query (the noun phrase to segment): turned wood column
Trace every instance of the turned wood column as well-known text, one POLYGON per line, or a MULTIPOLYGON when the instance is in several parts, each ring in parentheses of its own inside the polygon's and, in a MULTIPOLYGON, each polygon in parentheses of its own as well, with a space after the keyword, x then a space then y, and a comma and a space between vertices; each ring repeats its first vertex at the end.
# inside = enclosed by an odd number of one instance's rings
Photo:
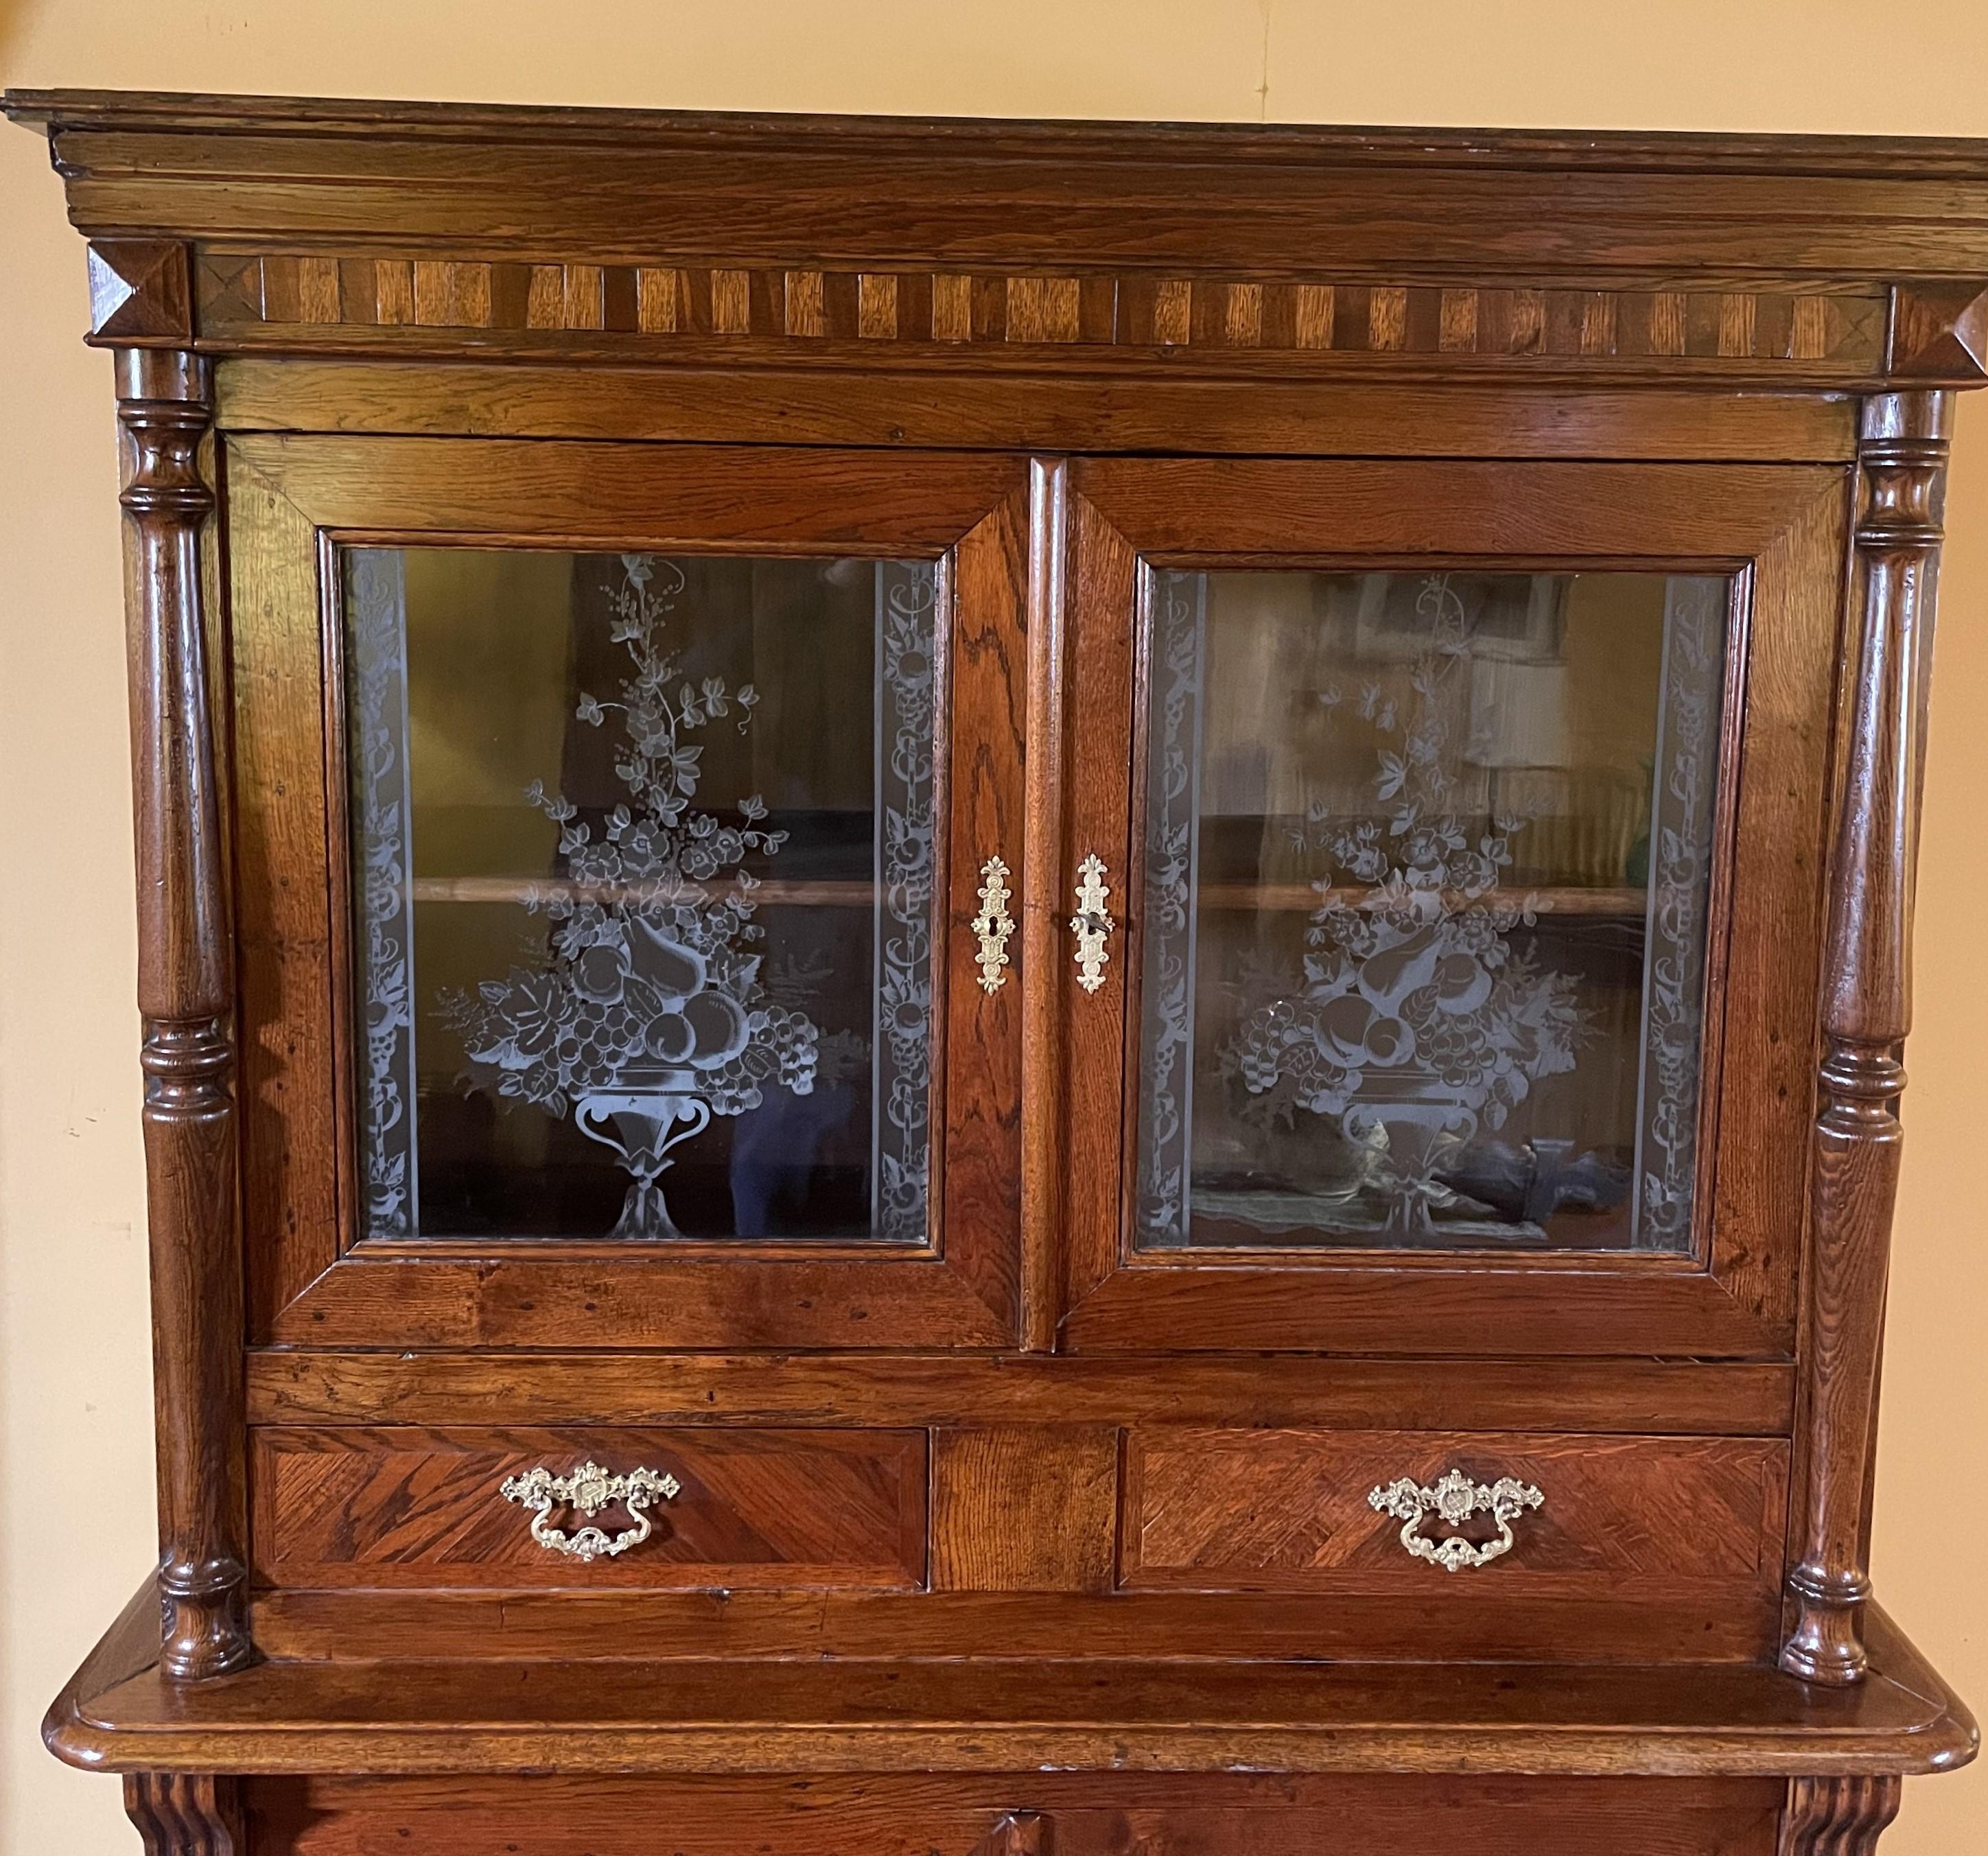
POLYGON ((199 534, 216 501, 200 472, 199 448, 211 422, 211 378, 206 360, 181 349, 117 350, 118 412, 123 436, 138 927, 138 977, 153 1318, 164 1668, 180 1679, 215 1676, 248 1662, 242 1528, 242 1327, 232 982, 215 739, 204 619, 199 534))
POLYGON ((1787 1580, 1794 1616, 1780 1664, 1791 1675, 1834 1686, 1858 1682, 1867 1670, 1861 1618, 1869 1593, 1865 1518, 1890 1238, 1902 1132, 1896 1110, 1905 1078, 1899 1054, 1911 1023, 1909 955, 1925 716, 1952 395, 1930 390, 1871 397, 1863 403, 1852 598, 1858 641, 1851 664, 1848 754, 1831 867, 1828 935, 1822 993, 1820 1087, 1812 1164, 1810 1254, 1804 1333, 1810 1391, 1801 1557, 1787 1580))

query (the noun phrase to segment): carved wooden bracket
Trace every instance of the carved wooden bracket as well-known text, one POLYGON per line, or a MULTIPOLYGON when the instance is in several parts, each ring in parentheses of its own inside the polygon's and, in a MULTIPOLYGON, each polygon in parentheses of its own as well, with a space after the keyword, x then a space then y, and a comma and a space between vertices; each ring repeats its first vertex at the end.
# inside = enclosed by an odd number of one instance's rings
POLYGON ((1791 1780, 1777 1848, 1777 1856, 1872 1856, 1882 1834, 1894 1819, 1900 1806, 1902 1781, 1895 1774, 1871 1777, 1834 1778, 1797 1777, 1791 1780))
POLYGON ((1894 377, 1915 381, 1938 381, 1969 386, 1988 380, 1988 291, 1976 279, 1961 282, 1898 286, 1893 292, 1888 370, 1894 377))
POLYGON ((124 1808, 139 1831, 147 1856, 244 1856, 245 1848, 238 1782, 231 1777, 201 1774, 134 1772, 124 1776, 124 1808))
POLYGON ((93 345, 117 347, 187 346, 193 338, 192 294, 188 246, 178 242, 113 239, 91 242, 88 248, 88 270, 91 300, 91 329, 88 340, 93 345))

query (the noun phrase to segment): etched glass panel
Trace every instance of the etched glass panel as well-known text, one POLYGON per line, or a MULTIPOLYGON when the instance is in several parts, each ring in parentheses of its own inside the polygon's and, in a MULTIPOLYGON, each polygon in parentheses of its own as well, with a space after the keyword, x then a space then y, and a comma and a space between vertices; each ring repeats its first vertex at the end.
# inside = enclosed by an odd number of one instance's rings
POLYGON ((930 1130, 936 571, 930 563, 438 549, 345 550, 343 653, 356 990, 353 1070, 362 1232, 371 1236, 925 1240, 930 1130))
POLYGON ((1707 928, 1729 585, 1725 578, 1616 573, 1241 572, 1154 573, 1148 658, 1135 1242, 1142 1247, 1381 1247, 1683 1250, 1691 1246, 1707 928))

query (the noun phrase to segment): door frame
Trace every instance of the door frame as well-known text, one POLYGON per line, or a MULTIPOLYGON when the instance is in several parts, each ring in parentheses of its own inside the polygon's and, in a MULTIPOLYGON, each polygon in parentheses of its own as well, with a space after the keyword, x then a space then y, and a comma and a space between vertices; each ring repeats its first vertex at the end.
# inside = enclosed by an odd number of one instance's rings
POLYGON ((1059 1347, 1072 1351, 1232 1350, 1454 1354, 1792 1356, 1804 1228, 1834 701, 1849 513, 1850 472, 1832 466, 1361 460, 1309 461, 1081 458, 1071 463, 1067 580, 1070 775, 1060 837, 1067 900, 1080 860, 1095 852, 1115 874, 1117 925, 1101 987, 1083 990, 1067 943, 1057 1004, 1064 1107, 1059 1347), (1736 852, 1724 860, 1726 935, 1708 951, 1711 998, 1748 1003, 1707 1020, 1702 1097, 1716 1104, 1701 1245, 1693 1255, 1135 1251, 1131 1244, 1128 1129, 1137 1106, 1138 1025, 1128 1003, 1136 985, 1141 857, 1132 835, 1143 774, 1132 756, 1151 574, 1154 569, 1261 566, 1376 569, 1442 561, 1485 569, 1630 568, 1738 575, 1745 593, 1719 758, 1736 852))
POLYGON ((235 434, 225 442, 228 671, 232 681, 232 782, 249 1338, 252 1344, 387 1347, 998 1347, 1013 1345, 1019 1316, 1022 951, 1016 937, 1009 982, 990 995, 975 982, 980 866, 998 854, 1023 883, 1023 782, 1030 470, 1018 455, 421 438, 235 434), (919 1248, 857 1242, 360 1239, 350 1165, 353 958, 342 904, 349 852, 336 688, 339 548, 353 544, 862 556, 938 560, 941 612, 934 833, 933 1242, 919 1248))

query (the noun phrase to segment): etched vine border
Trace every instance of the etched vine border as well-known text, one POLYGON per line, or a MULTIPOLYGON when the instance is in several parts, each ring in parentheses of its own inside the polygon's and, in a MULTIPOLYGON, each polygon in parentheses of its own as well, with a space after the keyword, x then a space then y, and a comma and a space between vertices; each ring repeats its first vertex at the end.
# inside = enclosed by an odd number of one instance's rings
POLYGON ((1156 570, 1152 576, 1151 653, 1158 698, 1158 728, 1148 751, 1141 992, 1144 1058, 1141 1084, 1148 1103, 1141 1120, 1134 1226, 1142 1243, 1175 1246, 1188 1242, 1193 1077, 1192 1009, 1195 975, 1200 712, 1206 593, 1205 574, 1156 570))
POLYGON ((360 1139, 367 1233, 380 1238, 411 1237, 419 1230, 416 1121, 411 864, 411 781, 408 753, 404 564, 397 550, 357 549, 345 557, 353 835, 355 850, 365 1070, 361 1080, 360 1139))
POLYGON ((931 1026, 932 999, 936 568, 931 563, 883 562, 877 565, 877 732, 875 813, 877 883, 872 1175, 874 1229, 892 1242, 920 1242, 927 1236, 929 1168, 931 1026))
POLYGON ((1631 1230, 1638 1249, 1680 1250, 1689 1247, 1696 1155, 1709 884, 1729 583, 1722 577, 1673 576, 1667 581, 1657 761, 1652 797, 1638 1118, 1641 1133, 1631 1230))

